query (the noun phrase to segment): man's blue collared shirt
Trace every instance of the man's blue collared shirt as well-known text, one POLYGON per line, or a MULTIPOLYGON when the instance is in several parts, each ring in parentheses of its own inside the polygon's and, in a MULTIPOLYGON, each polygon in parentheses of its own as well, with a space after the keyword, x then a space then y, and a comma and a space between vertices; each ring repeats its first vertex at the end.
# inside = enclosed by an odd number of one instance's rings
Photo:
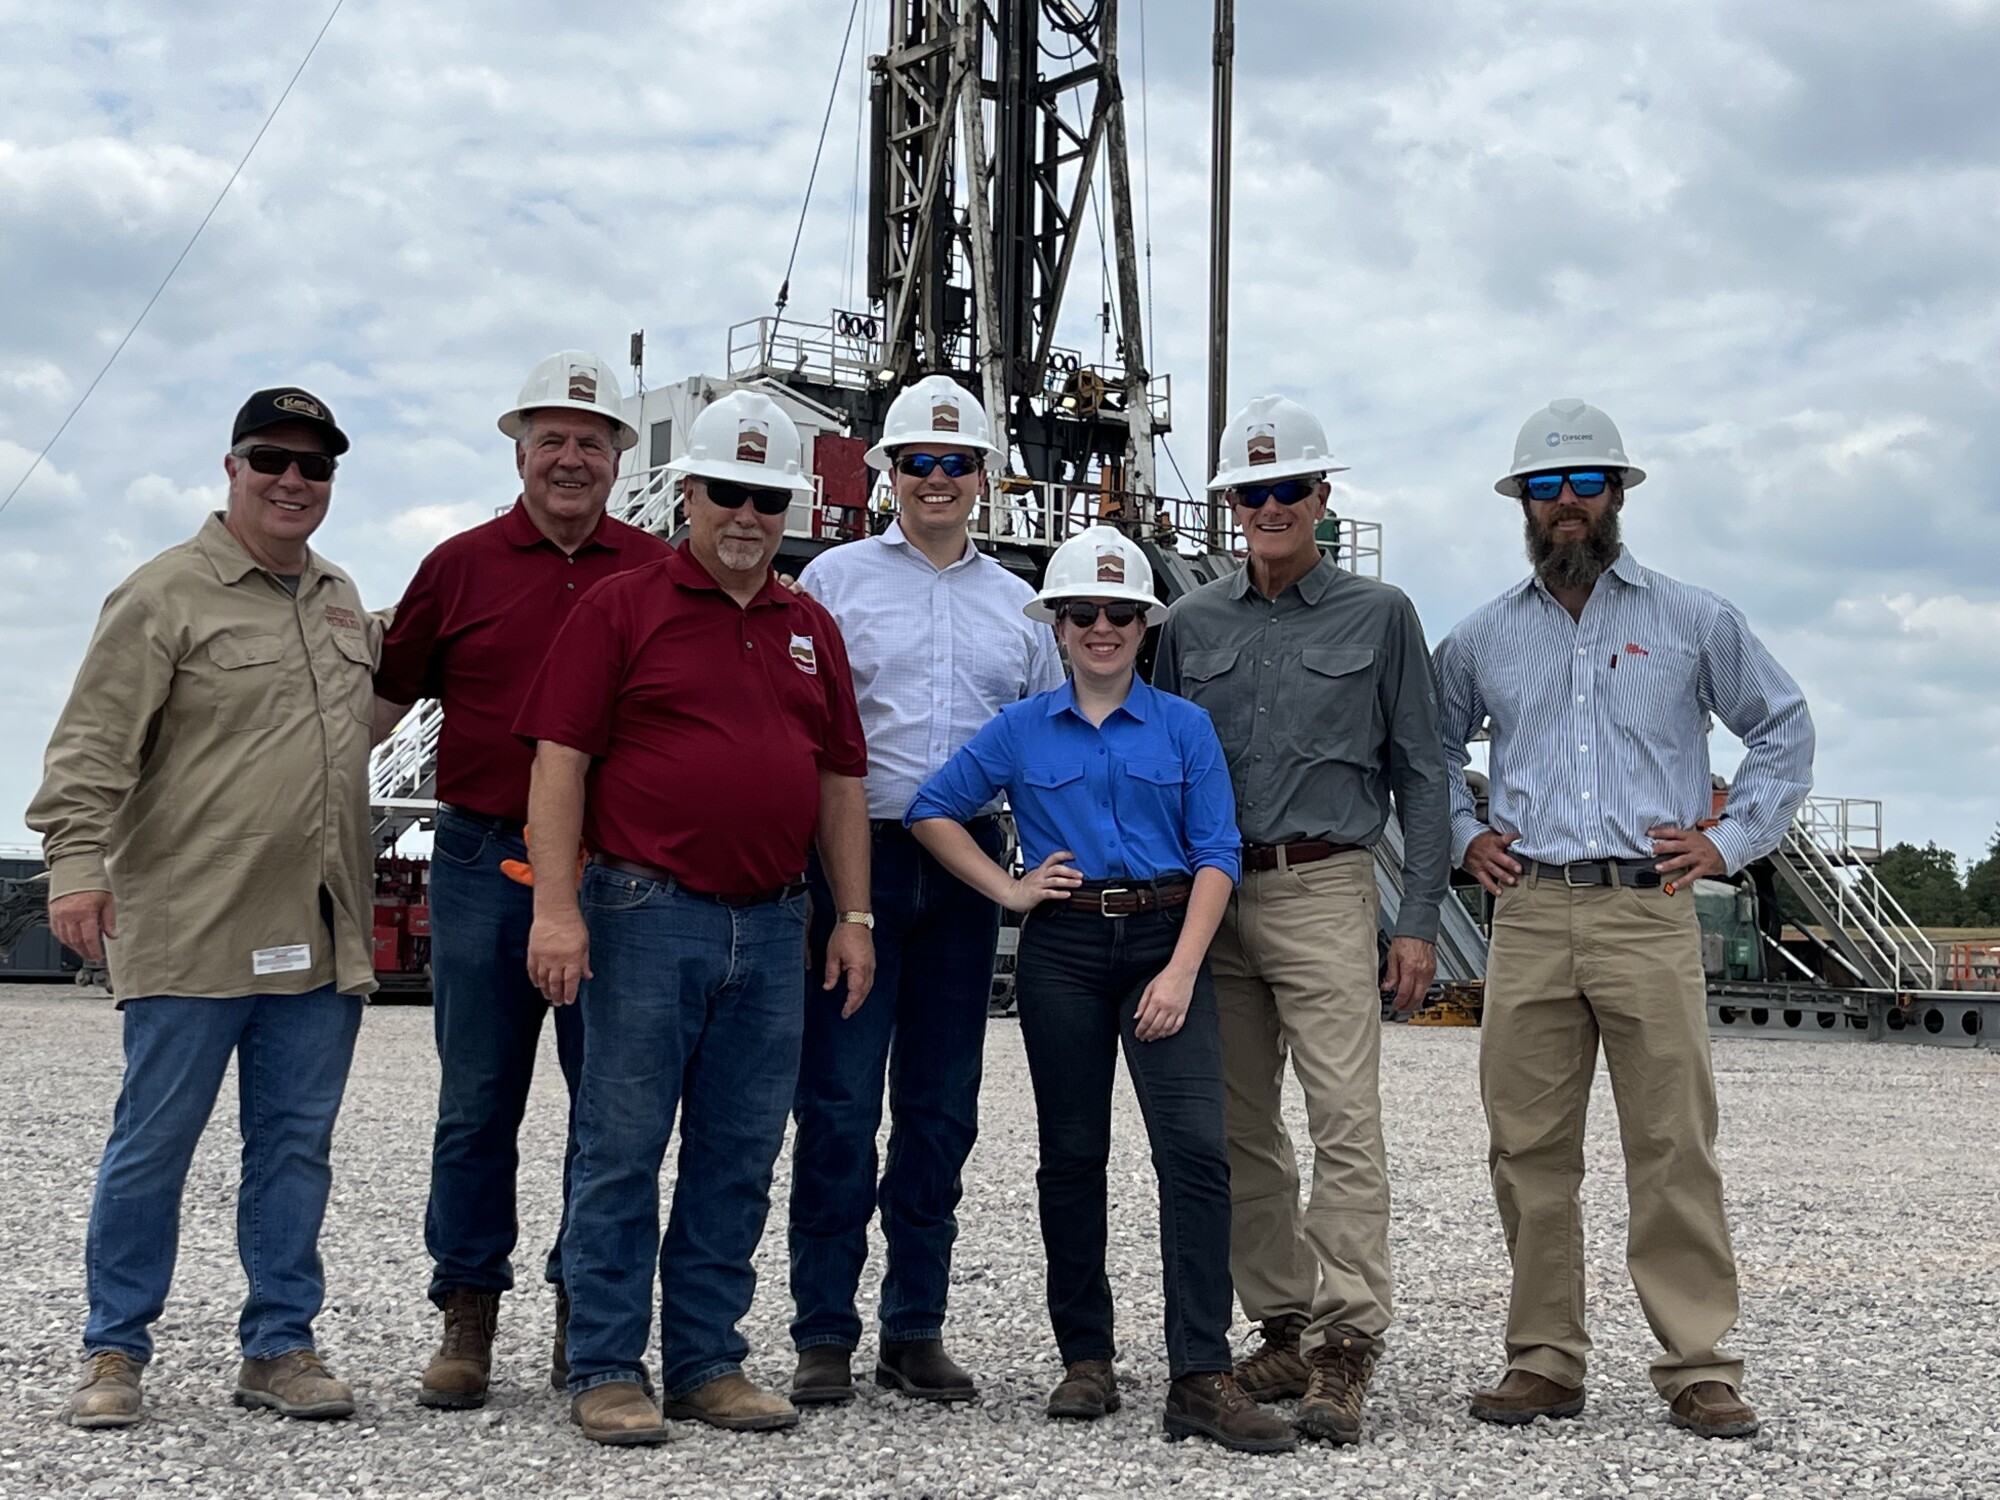
POLYGON ((1644 568, 1623 549, 1576 620, 1531 576, 1464 620, 1435 651, 1441 722, 1453 793, 1452 862, 1460 864, 1472 839, 1488 828, 1520 835, 1510 854, 1553 864, 1610 857, 1643 858, 1653 853, 1649 830, 1660 825, 1692 828, 1710 816, 1709 715, 1719 718, 1747 747, 1721 816, 1708 835, 1731 872, 1775 848, 1811 786, 1814 730, 1800 689, 1751 631, 1740 611, 1716 594, 1644 568), (1488 716, 1492 724, 1490 818, 1481 824, 1465 776, 1468 740, 1488 716))
POLYGON ((1024 860, 1031 870, 1058 849, 1072 851, 1078 871, 1088 880, 1151 879, 1216 867, 1235 879, 1240 875, 1240 841, 1234 815, 1234 795, 1221 745, 1205 710, 1135 679, 1126 702, 1095 727, 1079 712, 1069 683, 1006 707, 921 787, 905 816, 906 824, 933 817, 965 822, 1006 790, 1018 824, 1024 860))

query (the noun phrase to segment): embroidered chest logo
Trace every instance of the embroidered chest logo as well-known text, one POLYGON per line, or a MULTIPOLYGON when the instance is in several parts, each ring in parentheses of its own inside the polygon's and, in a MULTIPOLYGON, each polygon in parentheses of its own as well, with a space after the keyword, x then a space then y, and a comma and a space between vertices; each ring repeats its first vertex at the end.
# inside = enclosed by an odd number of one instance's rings
POLYGON ((815 644, 812 635, 793 634, 790 639, 789 654, 795 666, 803 673, 810 675, 817 675, 817 664, 815 644))
POLYGON ((1124 557, 1120 552, 1113 550, 1104 550, 1096 553, 1096 581, 1123 585, 1126 580, 1126 566, 1124 557))
POLYGON ((362 623, 358 613, 343 606, 329 605, 325 607, 325 618, 329 626, 336 629, 359 630, 362 623))
POLYGON ((769 429, 765 423, 754 421, 744 421, 739 424, 739 430, 736 454, 736 461, 762 465, 767 463, 769 444, 769 429))
POLYGON ((1623 649, 1625 655, 1644 657, 1649 656, 1649 652, 1646 648, 1632 643, 1627 643, 1623 649))

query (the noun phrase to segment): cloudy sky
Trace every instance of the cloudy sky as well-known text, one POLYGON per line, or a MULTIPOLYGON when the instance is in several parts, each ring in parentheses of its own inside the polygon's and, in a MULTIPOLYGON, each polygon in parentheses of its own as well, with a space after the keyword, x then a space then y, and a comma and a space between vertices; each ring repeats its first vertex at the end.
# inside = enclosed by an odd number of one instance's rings
MULTIPOLYGON (((1820 731, 1819 790, 1885 800, 1890 835, 1982 853, 2000 815, 2000 423, 1995 422, 2000 326, 2000 5, 1991 0, 1655 0, 1644 6, 1521 0, 1400 0, 1392 6, 1246 0, 1240 22, 1234 396, 1281 390, 1321 412, 1351 472, 1338 505, 1387 526, 1387 574, 1412 594, 1433 637, 1522 573, 1516 509, 1490 491, 1522 418, 1554 395, 1581 395, 1611 411, 1650 478, 1627 507, 1627 538, 1642 560, 1730 595, 1807 689, 1820 731)), ((19 840, 42 749, 104 592, 219 504, 228 419, 248 389, 297 380, 329 399, 356 440, 320 542, 378 604, 393 600, 428 544, 512 499, 511 449, 491 425, 535 359, 561 346, 596 348, 621 367, 628 333, 647 330, 649 383, 723 370, 727 326, 768 310, 782 273, 849 8, 835 0, 650 4, 348 0, 290 100, 152 316, 0 525, 0 843, 19 840)), ((59 6, 0 3, 0 493, 11 487, 125 332, 252 138, 331 6, 82 0, 59 6)), ((1180 426, 1170 443, 1191 479, 1203 453, 1208 0, 1125 0, 1125 69, 1152 260, 1154 367, 1173 372, 1180 426)), ((792 292, 800 316, 848 302, 859 42, 851 55, 792 292)), ((884 45, 886 0, 863 0, 870 52, 884 45)), ((1084 309, 1094 305, 1094 246, 1078 272, 1084 309)))

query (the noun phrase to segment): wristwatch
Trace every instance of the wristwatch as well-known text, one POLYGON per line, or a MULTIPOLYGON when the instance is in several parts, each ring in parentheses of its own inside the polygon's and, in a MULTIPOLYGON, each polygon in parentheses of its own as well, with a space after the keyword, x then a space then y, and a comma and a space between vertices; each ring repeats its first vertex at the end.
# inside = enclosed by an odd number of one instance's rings
POLYGON ((839 914, 837 920, 841 924, 858 924, 872 931, 875 925, 875 919, 872 912, 862 911, 846 911, 839 914))

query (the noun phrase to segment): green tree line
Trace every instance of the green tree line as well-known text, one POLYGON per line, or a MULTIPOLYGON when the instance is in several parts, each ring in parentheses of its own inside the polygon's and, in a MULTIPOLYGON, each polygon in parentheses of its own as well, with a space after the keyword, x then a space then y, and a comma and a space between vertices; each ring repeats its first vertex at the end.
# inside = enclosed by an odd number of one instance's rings
POLYGON ((1969 864, 1962 874, 1958 856, 1933 842, 1919 847, 1903 841, 1886 850, 1875 867, 1875 873, 1919 926, 1956 927, 2000 926, 2000 829, 1996 832, 1983 859, 1969 864))

